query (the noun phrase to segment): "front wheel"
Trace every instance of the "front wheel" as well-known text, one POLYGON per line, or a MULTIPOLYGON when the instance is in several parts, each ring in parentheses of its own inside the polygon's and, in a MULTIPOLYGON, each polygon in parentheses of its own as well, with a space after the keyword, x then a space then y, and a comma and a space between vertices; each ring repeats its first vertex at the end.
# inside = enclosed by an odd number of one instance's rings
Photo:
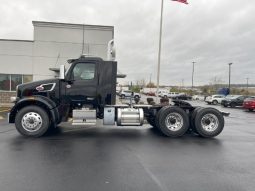
POLYGON ((212 104, 213 102, 213 105, 217 105, 218 103, 218 101, 217 100, 213 100, 212 104))
POLYGON ((231 109, 232 108, 235 108, 236 106, 236 102, 235 104, 234 102, 230 104, 231 109))
POLYGON ((48 115, 45 110, 37 106, 29 106, 22 108, 17 114, 15 120, 15 125, 17 130, 21 135, 33 137, 39 137, 45 134, 49 128, 50 124, 49 118, 48 115))

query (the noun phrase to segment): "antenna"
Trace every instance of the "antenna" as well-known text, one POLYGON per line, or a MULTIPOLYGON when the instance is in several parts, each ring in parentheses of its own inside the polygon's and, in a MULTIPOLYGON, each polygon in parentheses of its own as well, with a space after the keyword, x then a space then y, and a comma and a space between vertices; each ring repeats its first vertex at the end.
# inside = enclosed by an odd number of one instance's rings
POLYGON ((60 53, 58 53, 57 59, 55 65, 56 68, 58 61, 60 57, 60 53))

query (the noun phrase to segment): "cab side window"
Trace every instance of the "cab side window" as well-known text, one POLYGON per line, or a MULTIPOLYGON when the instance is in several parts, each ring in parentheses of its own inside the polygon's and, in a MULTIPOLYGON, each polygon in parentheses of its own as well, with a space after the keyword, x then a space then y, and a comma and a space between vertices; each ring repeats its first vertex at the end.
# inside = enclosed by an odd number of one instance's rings
POLYGON ((77 63, 73 69, 73 71, 72 76, 74 80, 91 80, 95 78, 95 64, 91 63, 78 63, 78 65, 77 63))

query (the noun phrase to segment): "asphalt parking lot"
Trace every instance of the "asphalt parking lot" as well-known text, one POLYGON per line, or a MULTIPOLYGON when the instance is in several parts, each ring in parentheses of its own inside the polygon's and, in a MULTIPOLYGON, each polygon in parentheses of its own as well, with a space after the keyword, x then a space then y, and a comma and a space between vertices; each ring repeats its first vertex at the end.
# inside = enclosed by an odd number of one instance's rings
MULTIPOLYGON (((107 191, 128 191, 132 190, 157 191, 177 190, 184 191, 214 191, 218 190, 245 191, 253 191, 255 187, 255 112, 246 112, 239 108, 234 109, 217 106, 212 106, 231 113, 230 117, 225 118, 225 129, 218 137, 211 139, 206 139, 193 135, 187 135, 176 139, 163 137, 151 129, 149 125, 142 127, 104 127, 99 123, 97 127, 85 128, 71 128, 64 124, 54 134, 39 138, 25 138, 18 134, 14 126, 9 124, 4 120, 0 120, 0 190, 7 191, 45 191, 49 190, 60 191, 80 190, 107 191)), ((206 105, 202 102, 194 101, 193 105, 206 105)))

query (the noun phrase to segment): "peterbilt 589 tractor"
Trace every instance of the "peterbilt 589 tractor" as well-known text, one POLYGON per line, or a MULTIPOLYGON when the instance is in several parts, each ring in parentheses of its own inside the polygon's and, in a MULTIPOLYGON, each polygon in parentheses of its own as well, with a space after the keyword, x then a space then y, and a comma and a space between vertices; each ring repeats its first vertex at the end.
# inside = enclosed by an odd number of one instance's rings
POLYGON ((8 115, 9 123, 14 123, 18 132, 24 136, 39 137, 43 135, 52 128, 56 128, 59 123, 64 122, 71 121, 71 125, 91 126, 96 125, 97 119, 102 119, 104 125, 131 126, 142 126, 145 120, 154 128, 163 133, 163 135, 171 137, 179 137, 191 130, 195 133, 203 137, 213 137, 219 135, 222 131, 224 127, 224 113, 212 108, 194 107, 187 102, 177 100, 170 104, 134 104, 131 102, 128 104, 116 104, 116 91, 117 61, 105 61, 101 58, 82 55, 79 59, 71 59, 67 61, 71 65, 66 72, 63 64, 60 68, 60 77, 57 79, 52 79, 28 83, 17 86, 17 96, 14 100, 15 104, 8 115))

